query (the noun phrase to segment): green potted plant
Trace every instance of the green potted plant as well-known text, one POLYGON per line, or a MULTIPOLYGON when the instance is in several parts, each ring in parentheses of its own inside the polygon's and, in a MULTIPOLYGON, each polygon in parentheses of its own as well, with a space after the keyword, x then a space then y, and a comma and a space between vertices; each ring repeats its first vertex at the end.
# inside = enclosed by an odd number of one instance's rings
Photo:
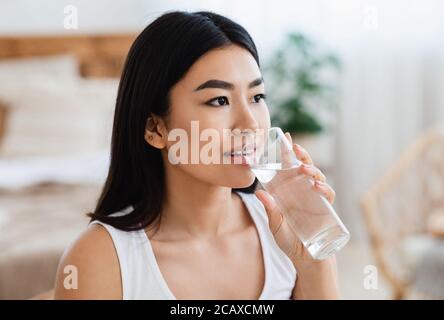
POLYGON ((302 33, 289 33, 284 43, 274 54, 270 62, 265 68, 265 75, 267 84, 272 125, 281 127, 284 131, 290 132, 294 141, 306 147, 309 151, 314 148, 313 144, 315 140, 329 132, 328 127, 332 112, 336 105, 338 76, 341 68, 340 60, 336 55, 323 49, 302 33))

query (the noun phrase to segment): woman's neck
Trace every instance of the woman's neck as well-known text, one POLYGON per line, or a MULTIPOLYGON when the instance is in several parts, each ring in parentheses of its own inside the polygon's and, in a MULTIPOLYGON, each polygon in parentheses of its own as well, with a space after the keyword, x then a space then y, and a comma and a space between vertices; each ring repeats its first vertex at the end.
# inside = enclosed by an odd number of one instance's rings
POLYGON ((163 237, 170 238, 206 238, 218 236, 231 230, 237 225, 242 222, 243 217, 238 214, 242 204, 240 199, 233 193, 232 188, 212 185, 192 177, 182 170, 168 168, 172 170, 166 170, 166 193, 159 230, 162 230, 163 237))

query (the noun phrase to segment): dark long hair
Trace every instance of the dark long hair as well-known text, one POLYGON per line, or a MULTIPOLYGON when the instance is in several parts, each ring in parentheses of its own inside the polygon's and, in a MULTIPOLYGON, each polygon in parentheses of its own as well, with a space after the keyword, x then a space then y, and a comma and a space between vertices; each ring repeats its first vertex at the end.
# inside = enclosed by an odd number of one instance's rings
MULTIPOLYGON (((211 12, 196 12, 192 13, 176 11, 166 13, 147 26, 138 36, 129 50, 120 80, 115 110, 111 145, 110 164, 108 175, 94 212, 87 214, 92 219, 107 223, 119 229, 127 231, 142 229, 154 222, 161 213, 165 192, 165 181, 164 166, 160 150, 149 145, 144 138, 146 123, 150 113, 164 118, 169 113, 169 91, 185 74, 192 65, 204 54, 210 50, 234 44, 241 46, 250 52, 259 66, 257 49, 251 37, 243 27, 227 18, 211 12), (114 213, 122 210, 131 205, 133 211, 123 216, 109 216, 114 213)), ((243 189, 233 189, 249 193, 254 192, 257 184, 257 179, 251 186, 243 189)))

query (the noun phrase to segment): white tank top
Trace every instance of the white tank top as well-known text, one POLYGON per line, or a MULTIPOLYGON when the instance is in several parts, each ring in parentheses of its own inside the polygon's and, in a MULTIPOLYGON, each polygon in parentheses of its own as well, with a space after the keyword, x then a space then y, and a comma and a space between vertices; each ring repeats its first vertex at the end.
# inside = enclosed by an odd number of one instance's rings
MULTIPOLYGON (((99 224, 106 228, 111 237, 115 247, 120 266, 123 294, 123 300, 172 300, 176 299, 167 284, 158 265, 149 239, 143 229, 135 231, 123 231, 115 228, 110 225, 96 220, 90 224, 99 224)), ((268 226, 268 217, 262 204, 254 194, 237 192, 245 204, 256 226, 261 244, 265 270, 265 282, 259 298, 267 300, 276 299, 291 299, 292 292, 296 281, 296 271, 293 264, 286 254, 279 248, 268 226)), ((132 206, 116 213, 112 215, 123 215, 131 212, 132 206)))

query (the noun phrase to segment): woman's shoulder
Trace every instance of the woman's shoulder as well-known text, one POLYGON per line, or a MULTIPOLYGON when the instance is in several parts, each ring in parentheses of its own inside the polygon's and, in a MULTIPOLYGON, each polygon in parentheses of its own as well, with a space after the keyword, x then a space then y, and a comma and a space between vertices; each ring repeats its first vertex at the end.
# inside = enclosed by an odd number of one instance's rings
POLYGON ((119 262, 112 238, 103 225, 96 223, 90 225, 65 251, 60 261, 57 272, 55 294, 55 299, 122 299, 122 293, 119 262))

